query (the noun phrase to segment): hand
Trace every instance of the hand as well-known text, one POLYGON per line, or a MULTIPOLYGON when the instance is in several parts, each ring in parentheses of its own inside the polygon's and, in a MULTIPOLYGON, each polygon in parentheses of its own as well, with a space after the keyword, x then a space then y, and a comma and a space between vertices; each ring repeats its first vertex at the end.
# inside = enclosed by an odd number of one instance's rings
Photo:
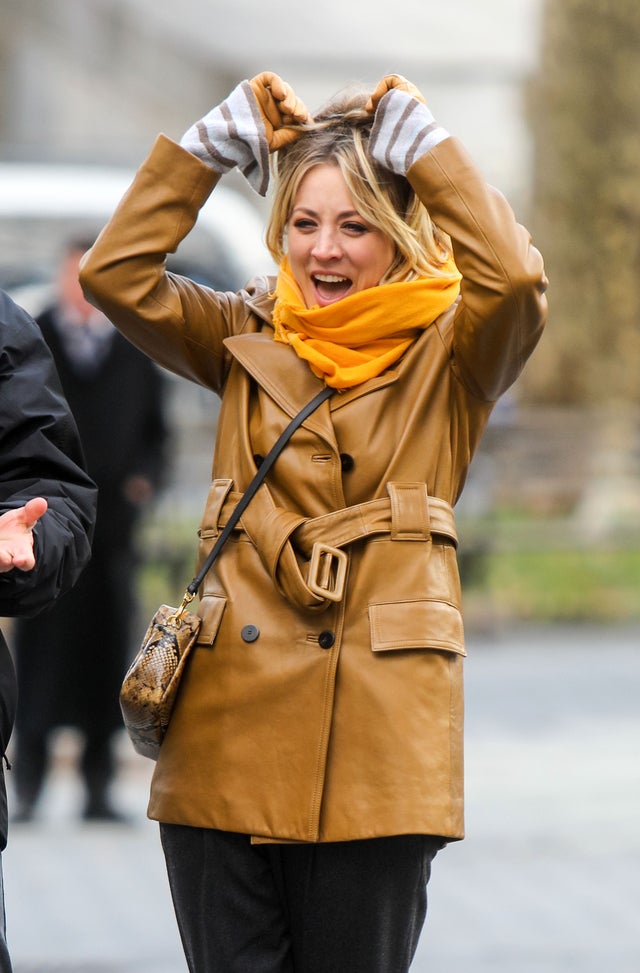
POLYGON ((365 107, 367 112, 371 114, 375 112, 380 101, 387 92, 393 89, 403 91, 426 106, 426 101, 418 88, 401 75, 392 74, 385 76, 381 79, 372 93, 365 107))
POLYGON ((297 139, 301 133, 283 126, 301 125, 311 120, 311 116, 303 102, 298 98, 292 88, 275 73, 266 71, 253 78, 249 83, 258 103, 265 128, 269 151, 273 152, 297 139))
POLYGON ((46 511, 48 506, 46 499, 39 496, 30 500, 22 507, 10 510, 0 516, 0 573, 5 573, 15 568, 24 571, 30 571, 35 564, 33 537, 33 527, 46 511))
POLYGON ((404 177, 415 162, 447 137, 449 133, 437 123, 420 92, 415 86, 400 75, 387 75, 378 84, 372 93, 366 106, 367 112, 375 114, 369 142, 369 152, 379 165, 404 177))
POLYGON ((231 92, 221 105, 216 106, 198 122, 191 126, 181 139, 180 145, 221 175, 237 166, 255 191, 262 196, 266 195, 269 182, 269 154, 298 138, 303 132, 302 123, 311 120, 308 111, 289 86, 277 75, 271 72, 263 72, 251 81, 244 80, 231 92))

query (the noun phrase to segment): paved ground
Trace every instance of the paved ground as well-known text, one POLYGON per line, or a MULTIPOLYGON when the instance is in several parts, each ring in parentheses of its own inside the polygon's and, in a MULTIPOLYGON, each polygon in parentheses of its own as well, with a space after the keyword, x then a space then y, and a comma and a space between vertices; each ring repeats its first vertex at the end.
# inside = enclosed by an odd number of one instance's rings
MULTIPOLYGON (((437 860, 430 888, 430 912, 413 969, 415 973, 636 973, 640 970, 640 827, 640 630, 555 629, 470 635, 467 674, 467 840, 446 849, 437 860)), ((79 796, 68 755, 74 740, 62 737, 60 767, 49 786, 40 824, 13 826, 4 862, 10 944, 16 973, 186 973, 167 889, 156 827, 144 817, 150 762, 132 756, 123 739, 123 770, 117 793, 133 818, 130 826, 79 825, 74 818, 79 796)))

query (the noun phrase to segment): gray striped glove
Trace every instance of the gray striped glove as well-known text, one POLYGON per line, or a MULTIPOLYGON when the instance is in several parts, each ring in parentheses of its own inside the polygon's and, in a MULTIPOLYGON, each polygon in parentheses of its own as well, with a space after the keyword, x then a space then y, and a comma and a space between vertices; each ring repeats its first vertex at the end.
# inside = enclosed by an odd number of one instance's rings
POLYGON ((266 195, 269 178, 269 153, 296 139, 303 132, 294 128, 309 119, 308 111, 289 86, 273 73, 264 72, 250 81, 242 81, 223 102, 191 127, 181 139, 181 145, 216 171, 222 174, 237 166, 255 191, 262 196, 266 195))
POLYGON ((417 88, 401 76, 392 75, 384 77, 370 97, 367 108, 370 113, 375 113, 369 146, 372 157, 385 168, 404 176, 414 162, 441 141, 448 137, 449 133, 437 123, 417 88))

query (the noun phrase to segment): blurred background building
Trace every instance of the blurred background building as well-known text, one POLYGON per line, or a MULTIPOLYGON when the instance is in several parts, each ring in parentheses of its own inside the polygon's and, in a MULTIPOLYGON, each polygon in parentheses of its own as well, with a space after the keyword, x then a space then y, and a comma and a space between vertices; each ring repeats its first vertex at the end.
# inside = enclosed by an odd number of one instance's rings
POLYGON ((536 66, 540 0, 493 0, 480 6, 471 0, 455 0, 447 4, 407 0, 399 11, 378 0, 360 6, 328 0, 322 5, 230 3, 219 0, 184 0, 179 4, 159 5, 152 0, 4 0, 0 41, 0 155, 5 159, 123 164, 138 164, 158 130, 178 138, 190 123, 223 98, 238 80, 269 68, 289 79, 312 109, 351 80, 375 83, 384 72, 404 73, 424 91, 435 112, 456 130, 488 169, 488 175, 510 194, 523 195, 530 180, 526 127, 521 113, 521 89, 536 66))
MULTIPOLYGON (((549 328, 523 377, 495 413, 459 509, 471 609, 530 617, 639 617, 636 583, 640 578, 640 504, 637 487, 640 472, 638 282, 640 267, 640 7, 635 0, 459 0, 407 0, 399 7, 373 0, 364 5, 327 0, 322 5, 191 0, 161 6, 153 0, 3 0, 0 36, 0 285, 16 287, 25 304, 39 302, 72 207, 63 185, 86 191, 74 217, 99 229, 159 130, 176 139, 239 81, 268 68, 287 78, 312 110, 352 80, 372 85, 386 72, 403 73, 421 88, 437 118, 464 141, 490 181, 505 193, 545 256, 551 282, 549 328), (16 190, 16 174, 45 180, 40 198, 27 180, 16 190)), ((182 269, 222 286, 239 287, 253 272, 272 268, 260 239, 266 204, 248 190, 241 177, 231 173, 214 195, 210 216, 177 256, 182 269)), ((203 500, 217 408, 214 397, 178 382, 171 398, 177 446, 175 467, 158 524, 149 525, 149 549, 166 562, 180 537, 187 552, 203 500)), ((176 578, 186 569, 178 558, 176 578)))

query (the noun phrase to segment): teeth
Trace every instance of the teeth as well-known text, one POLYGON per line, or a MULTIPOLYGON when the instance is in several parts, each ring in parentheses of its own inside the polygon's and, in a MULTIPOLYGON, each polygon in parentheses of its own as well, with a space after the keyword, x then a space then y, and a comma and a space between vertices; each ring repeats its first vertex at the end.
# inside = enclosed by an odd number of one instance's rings
POLYGON ((349 279, 343 276, 333 275, 328 274, 326 275, 318 274, 314 274, 314 278, 320 282, 333 283, 338 283, 345 282, 349 279))

